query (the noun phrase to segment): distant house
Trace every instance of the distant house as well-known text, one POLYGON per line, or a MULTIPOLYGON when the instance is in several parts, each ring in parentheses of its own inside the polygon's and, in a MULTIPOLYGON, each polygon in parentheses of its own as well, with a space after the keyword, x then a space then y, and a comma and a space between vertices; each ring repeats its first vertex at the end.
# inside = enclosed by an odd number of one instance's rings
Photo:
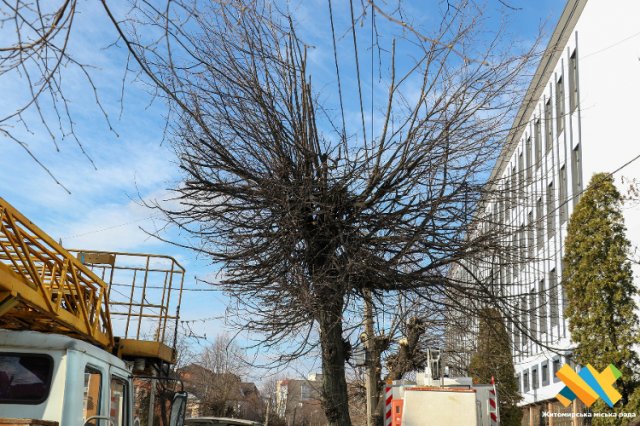
POLYGON ((264 406, 258 390, 254 383, 243 383, 240 377, 231 373, 215 373, 199 364, 190 364, 181 368, 177 372, 189 395, 187 403, 187 417, 212 416, 231 417, 252 420, 261 420, 264 412, 264 406))
POLYGON ((277 383, 276 406, 276 412, 279 417, 285 420, 287 425, 298 426, 319 426, 327 424, 327 420, 322 407, 322 375, 313 373, 309 375, 307 379, 290 379, 282 380, 277 383))
MULTIPOLYGON (((286 425, 293 426, 326 426, 327 421, 322 402, 323 374, 313 373, 305 379, 290 379, 282 380, 277 383, 275 415, 284 420, 286 425)), ((349 393, 349 410, 353 426, 366 425, 366 413, 362 409, 364 402, 358 395, 360 386, 356 383, 348 383, 349 393)))

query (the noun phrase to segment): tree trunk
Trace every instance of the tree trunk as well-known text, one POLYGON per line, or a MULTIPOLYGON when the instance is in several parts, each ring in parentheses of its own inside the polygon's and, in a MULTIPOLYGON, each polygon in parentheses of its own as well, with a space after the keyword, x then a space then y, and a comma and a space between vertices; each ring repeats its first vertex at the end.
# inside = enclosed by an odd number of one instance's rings
POLYGON ((348 395, 345 374, 345 346, 342 334, 342 300, 337 303, 332 303, 319 314, 319 323, 321 335, 324 408, 329 426, 351 426, 351 422, 348 407, 348 395))
POLYGON ((364 292, 364 316, 366 340, 365 339, 366 357, 366 366, 365 376, 367 416, 367 426, 382 426, 382 410, 379 405, 381 400, 379 384, 381 381, 381 345, 375 334, 374 326, 372 294, 370 289, 365 289, 364 292))

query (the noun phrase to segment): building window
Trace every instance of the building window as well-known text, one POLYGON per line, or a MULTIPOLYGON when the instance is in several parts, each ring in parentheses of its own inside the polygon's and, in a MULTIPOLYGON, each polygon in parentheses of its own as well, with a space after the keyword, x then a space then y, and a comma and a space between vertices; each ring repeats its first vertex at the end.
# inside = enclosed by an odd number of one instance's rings
POLYGON ((536 297, 535 288, 532 288, 529 294, 529 329, 532 336, 537 336, 537 314, 538 312, 536 304, 536 297))
POLYGON ((528 254, 529 260, 533 259, 535 254, 534 252, 535 248, 534 233, 535 225, 533 217, 533 211, 529 211, 527 216, 528 218, 528 225, 527 229, 528 239, 527 245, 528 249, 528 254))
POLYGON ((523 331, 522 332, 522 339, 521 344, 523 347, 526 346, 527 342, 527 336, 524 330, 528 329, 527 328, 527 316, 526 318, 527 312, 527 306, 526 297, 522 297, 521 299, 520 308, 520 323, 519 325, 523 331))
POLYGON ((534 390, 539 388, 539 382, 538 369, 537 367, 533 367, 531 370, 531 374, 532 388, 534 390))
POLYGON ((510 208, 513 209, 517 204, 516 200, 517 200, 518 193, 517 180, 517 173, 515 165, 512 167, 511 174, 511 188, 512 192, 510 196, 510 208))
POLYGON ((582 178, 581 155, 581 144, 577 144, 575 148, 571 151, 571 163, 572 185, 572 193, 574 204, 578 202, 579 196, 582 190, 582 178))
POLYGON ((564 93, 564 82, 562 76, 561 76, 556 83, 556 128, 558 136, 563 130, 564 128, 564 121, 565 111, 564 104, 565 100, 564 93))
POLYGON ((524 159, 524 155, 522 150, 519 155, 518 162, 518 171, 519 183, 519 187, 518 189, 521 196, 523 196, 524 192, 525 180, 524 159))
POLYGON ((523 372, 523 392, 527 392, 530 390, 529 383, 529 373, 530 372, 527 371, 523 372))
POLYGON ((564 224, 567 220, 568 216, 567 183, 567 175, 566 166, 562 166, 560 170, 559 200, 560 205, 559 208, 560 225, 564 224))
POLYGON ((517 281, 518 277, 518 261, 519 263, 518 254, 519 240, 518 236, 518 232, 515 232, 512 237, 512 246, 511 250, 509 254, 509 266, 513 274, 513 282, 517 281))
POLYGON ((545 153, 550 152, 553 144, 553 140, 552 117, 552 112, 551 101, 549 98, 546 103, 544 108, 545 130, 545 153))
POLYGON ((552 238, 555 234, 555 216, 556 212, 555 201, 555 193, 553 183, 551 181, 547 188, 547 194, 546 198, 547 204, 547 235, 548 239, 552 238))
POLYGON ((526 240, 525 227, 524 223, 520 226, 519 233, 519 255, 520 269, 524 271, 525 261, 527 254, 527 244, 526 240))
POLYGON ((534 123, 534 133, 535 155, 535 159, 536 167, 540 166, 542 162, 542 138, 541 123, 540 119, 536 119, 534 123))
POLYGON ((522 393, 523 391, 522 383, 521 379, 520 374, 516 374, 516 379, 517 383, 518 391, 522 393))
POLYGON ((548 361, 544 361, 541 365, 541 372, 542 386, 545 386, 549 385, 549 370, 548 361))
POLYGON ((545 281, 540 279, 539 285, 538 296, 538 300, 540 323, 540 329, 541 341, 543 336, 547 331, 547 308, 545 288, 545 281))
POLYGON ((300 399, 304 401, 306 400, 310 400, 311 398, 311 388, 308 384, 304 383, 302 383, 301 386, 301 395, 300 399))
POLYGON ((510 223, 510 210, 512 202, 512 198, 510 182, 508 177, 506 177, 505 182, 504 203, 505 221, 502 223, 506 225, 510 223))
POLYGON ((525 158, 526 170, 526 179, 530 182, 532 178, 532 155, 533 155, 532 151, 531 140, 530 136, 528 136, 525 143, 526 159, 525 158))
POLYGON ((554 382, 555 383, 560 381, 556 374, 559 371, 561 367, 561 361, 560 357, 554 357, 552 361, 553 383, 554 382))
POLYGON ((543 209, 542 198, 538 198, 536 205, 536 225, 537 235, 538 249, 541 250, 543 249, 544 230, 543 209))
POLYGON ((577 60, 576 51, 574 50, 569 59, 569 99, 570 113, 574 112, 578 104, 578 77, 577 60))
POLYGON ((549 290, 550 319, 550 323, 552 327, 559 325, 559 315, 558 292, 558 288, 556 272, 555 268, 549 272, 549 287, 548 292, 549 290))

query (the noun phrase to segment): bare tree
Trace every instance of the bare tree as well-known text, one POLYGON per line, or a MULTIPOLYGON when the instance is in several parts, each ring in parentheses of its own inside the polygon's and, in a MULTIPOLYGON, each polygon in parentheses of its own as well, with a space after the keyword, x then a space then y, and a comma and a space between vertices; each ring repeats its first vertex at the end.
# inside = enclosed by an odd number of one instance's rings
MULTIPOLYGON (((237 325, 264 336, 263 344, 288 349, 284 362, 319 346, 322 363, 324 406, 330 425, 350 425, 344 365, 351 355, 350 333, 360 325, 362 301, 381 300, 389 294, 410 292, 442 319, 447 311, 468 317, 490 303, 506 311, 520 305, 498 291, 485 272, 489 264, 516 264, 523 261, 512 236, 522 232, 489 219, 490 227, 478 229, 476 223, 484 219, 483 202, 506 199, 504 182, 491 174, 510 129, 509 125, 522 92, 521 77, 532 57, 532 50, 513 55, 498 34, 492 39, 481 28, 480 8, 468 1, 445 3, 440 24, 425 32, 407 22, 400 8, 389 12, 372 1, 363 4, 359 16, 350 1, 351 22, 347 30, 353 40, 357 85, 342 87, 331 0, 328 1, 336 71, 336 102, 321 101, 313 86, 306 45, 297 36, 294 21, 269 3, 258 0, 199 4, 191 1, 166 2, 162 8, 149 2, 134 2, 127 21, 120 20, 103 0, 104 9, 134 61, 172 109, 173 138, 185 179, 175 190, 179 210, 156 204, 173 224, 194 237, 191 247, 223 265, 224 279, 218 284, 237 302, 237 325), (371 49, 379 51, 379 73, 386 69, 387 96, 377 126, 367 130, 359 61, 358 31, 370 17, 371 49), (398 29, 397 36, 384 47, 375 35, 381 20, 398 29), (359 120, 346 120, 346 99, 359 99, 359 120)), ((61 9, 48 14, 48 25, 40 25, 28 44, 18 43, 9 48, 8 61, 25 51, 39 52, 44 40, 64 57, 47 28, 70 28, 73 3, 64 1, 61 9)), ((418 362, 400 350, 390 371, 407 370, 407 361, 418 362)), ((407 338, 421 333, 420 319, 407 326, 407 338)), ((513 311, 508 317, 521 331, 527 327, 513 311)))
POLYGON ((195 364, 184 366, 181 372, 188 390, 193 392, 200 398, 200 415, 231 416, 235 414, 243 398, 241 387, 242 377, 248 373, 248 367, 244 351, 225 334, 216 336, 213 343, 205 348, 196 358, 195 364))
POLYGON ((280 417, 278 410, 278 382, 284 379, 277 376, 273 376, 263 381, 260 392, 265 402, 265 415, 264 422, 265 426, 284 426, 286 422, 285 422, 284 418, 280 417))
POLYGON ((399 41, 410 41, 419 54, 405 74, 396 75, 395 41, 389 48, 389 84, 382 124, 375 136, 363 127, 356 137, 340 118, 332 131, 329 107, 321 103, 312 89, 305 44, 297 38, 293 24, 260 2, 250 5, 231 3, 216 5, 198 14, 199 30, 182 45, 188 46, 190 67, 146 58, 146 65, 166 87, 175 87, 170 96, 181 111, 174 138, 185 180, 175 191, 182 207, 178 210, 163 209, 169 220, 198 239, 193 248, 224 264, 225 278, 219 283, 238 303, 237 320, 244 329, 264 335, 266 345, 288 344, 291 356, 301 355, 313 345, 314 329, 318 329, 324 381, 325 410, 330 424, 350 425, 344 365, 351 353, 351 342, 345 338, 346 327, 352 327, 344 314, 368 292, 379 298, 390 292, 411 292, 432 305, 469 313, 499 297, 484 281, 469 274, 452 274, 454 268, 469 269, 474 260, 484 261, 490 253, 506 250, 505 226, 471 233, 481 200, 502 196, 488 179, 506 137, 519 89, 519 77, 530 59, 530 52, 515 56, 500 51, 500 39, 489 39, 482 50, 477 49, 477 10, 465 2, 445 11, 440 25, 431 37, 409 34, 399 41), (420 82, 411 99, 403 88, 408 80, 420 82), (290 347, 293 338, 299 338, 299 348, 290 347), (475 301, 472 305, 460 303, 463 298, 475 301))

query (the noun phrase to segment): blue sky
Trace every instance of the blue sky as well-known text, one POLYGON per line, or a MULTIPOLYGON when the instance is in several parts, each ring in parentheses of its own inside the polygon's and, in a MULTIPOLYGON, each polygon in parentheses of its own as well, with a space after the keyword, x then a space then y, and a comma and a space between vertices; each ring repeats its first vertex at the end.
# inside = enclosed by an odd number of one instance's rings
MULTIPOLYGON (((68 189, 70 194, 57 184, 15 143, 0 135, 0 195, 67 248, 159 253, 175 256, 187 269, 187 288, 203 288, 194 277, 212 278, 219 271, 206 259, 153 238, 142 230, 155 231, 164 225, 155 213, 141 205, 139 200, 163 199, 180 178, 171 144, 163 140, 166 108, 161 101, 152 99, 148 89, 129 73, 121 112, 120 86, 126 60, 124 51, 116 47, 106 48, 115 38, 115 34, 96 2, 79 2, 80 11, 71 41, 72 52, 84 62, 95 66, 92 72, 103 104, 113 126, 112 132, 96 106, 91 90, 75 68, 65 69, 64 86, 69 98, 78 135, 95 163, 97 170, 84 157, 72 138, 58 139, 59 153, 33 111, 26 116, 30 129, 26 130, 15 122, 14 130, 37 156, 68 189)), ((291 1, 284 3, 296 19, 301 37, 314 47, 309 51, 311 70, 316 91, 322 100, 335 101, 335 72, 326 0, 291 1)), ((557 0, 505 0, 507 4, 522 9, 510 12, 498 0, 488 0, 486 11, 489 26, 496 24, 501 13, 509 12, 511 19, 506 31, 513 36, 514 43, 525 46, 534 39, 538 29, 546 23, 547 35, 552 29, 565 3, 557 0)), ((207 335, 211 342, 216 334, 225 330, 224 317, 226 298, 221 292, 185 292, 181 316, 187 320, 217 317, 221 319, 191 323, 195 335, 207 335)), ((351 39, 348 30, 348 2, 333 0, 345 98, 350 99, 346 106, 347 123, 359 123, 359 110, 355 102, 356 90, 351 39)), ((365 109, 370 109, 373 88, 374 118, 386 100, 385 70, 380 80, 377 69, 371 81, 371 52, 366 45, 370 39, 361 38, 361 62, 365 109)), ((14 110, 24 96, 25 80, 13 74, 0 76, 1 114, 14 110)), ((418 26, 428 27, 437 16, 437 1, 405 2, 410 19, 418 26)), ((381 24, 382 43, 389 43, 391 36, 381 24)), ((179 241, 183 237, 170 229, 166 235, 179 241)), ((411 59, 400 57, 401 66, 411 59)), ((366 119, 369 127, 371 115, 368 111, 366 119)), ((45 110, 45 115, 51 117, 52 111, 45 110)))

